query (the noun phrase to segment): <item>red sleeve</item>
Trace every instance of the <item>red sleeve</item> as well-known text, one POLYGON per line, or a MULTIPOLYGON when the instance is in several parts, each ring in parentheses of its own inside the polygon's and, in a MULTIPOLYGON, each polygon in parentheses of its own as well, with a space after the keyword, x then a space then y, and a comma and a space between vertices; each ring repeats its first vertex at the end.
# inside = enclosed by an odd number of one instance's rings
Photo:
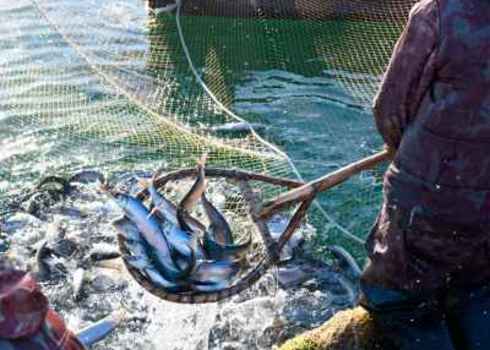
POLYGON ((0 274, 0 349, 6 348, 16 350, 85 350, 73 333, 67 329, 63 319, 48 306, 48 302, 33 277, 26 272, 14 270, 2 270, 0 274))
POLYGON ((387 144, 392 147, 397 148, 400 142, 403 131, 417 111, 421 100, 434 76, 436 51, 439 32, 439 16, 437 2, 433 0, 422 0, 412 8, 407 25, 401 35, 395 47, 381 86, 374 102, 373 110, 377 127, 387 144))
POLYGON ((48 303, 46 298, 40 290, 38 285, 30 274, 21 271, 13 270, 0 271, 0 337, 8 339, 18 338, 32 335, 38 331, 43 323, 48 310, 48 303))

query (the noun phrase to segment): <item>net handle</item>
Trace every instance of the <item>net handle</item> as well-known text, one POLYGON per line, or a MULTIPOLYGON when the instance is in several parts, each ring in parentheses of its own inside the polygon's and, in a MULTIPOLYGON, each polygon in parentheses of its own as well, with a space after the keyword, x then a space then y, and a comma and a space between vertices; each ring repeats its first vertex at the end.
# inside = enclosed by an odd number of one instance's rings
POLYGON ((262 208, 259 215, 263 219, 268 218, 280 210, 288 207, 292 205, 307 201, 314 198, 319 193, 325 191, 347 180, 351 177, 365 170, 371 169, 384 161, 388 161, 391 157, 390 153, 386 149, 373 155, 362 159, 337 170, 311 182, 282 194, 265 204, 262 208))

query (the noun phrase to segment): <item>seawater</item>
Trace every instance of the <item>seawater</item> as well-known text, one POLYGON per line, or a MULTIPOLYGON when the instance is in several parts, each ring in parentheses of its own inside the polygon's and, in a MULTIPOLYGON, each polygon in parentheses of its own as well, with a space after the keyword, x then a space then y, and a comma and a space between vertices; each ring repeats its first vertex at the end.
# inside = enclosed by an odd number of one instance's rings
MULTIPOLYGON (((143 1, 129 0, 112 2, 61 0, 21 1, 0 3, 0 184, 0 198, 5 201, 20 189, 32 188, 44 175, 67 174, 82 168, 99 168, 108 173, 129 173, 152 170, 171 160, 164 152, 147 151, 144 144, 134 143, 126 130, 141 130, 141 112, 134 105, 134 101, 159 104, 164 98, 168 103, 162 113, 177 112, 188 116, 180 122, 192 127, 223 122, 213 103, 191 75, 176 32, 175 17, 170 14, 151 19, 143 1), (135 100, 130 102, 118 89, 107 85, 108 77, 130 91, 135 100), (91 117, 95 116, 113 129, 91 125, 91 117), (76 135, 70 139, 59 135, 76 135)), ((296 59, 301 65, 288 65, 285 57, 273 57, 269 38, 256 39, 268 28, 268 23, 239 20, 232 23, 214 18, 183 18, 184 33, 195 65, 213 93, 233 111, 250 122, 262 124, 261 135, 286 152, 305 180, 311 180, 377 150, 380 145, 369 110, 357 102, 336 78, 336 74, 303 57, 296 59), (236 32, 247 38, 247 46, 237 42, 236 32)), ((71 328, 77 329, 121 306, 129 308, 137 316, 125 328, 97 348, 104 349, 132 349, 134 341, 142 349, 209 349, 271 348, 270 339, 281 339, 277 334, 261 338, 260 334, 287 328, 287 324, 294 324, 292 334, 315 324, 302 318, 286 321, 288 292, 278 291, 270 275, 260 288, 256 299, 200 306, 183 306, 162 301, 146 292, 125 274, 113 274, 95 269, 91 274, 119 288, 118 294, 94 290, 95 281, 88 287, 89 294, 79 306, 70 300, 69 282, 43 285, 55 308, 62 313, 71 328)), ((21 214, 0 219, 1 242, 8 241, 12 251, 29 265, 33 264, 32 247, 63 229, 81 245, 104 241, 115 244, 114 234, 109 222, 119 214, 105 199, 95 196, 95 202, 75 201, 68 203, 85 214, 69 218, 64 214, 50 214, 49 223, 21 214)), ((320 204, 340 225, 362 237, 375 214, 380 192, 379 172, 367 173, 320 197, 320 204)), ((325 319, 337 309, 347 305, 341 292, 335 293, 335 278, 332 274, 332 292, 301 289, 293 293, 299 301, 322 301, 324 308, 319 319, 325 319)), ((341 234, 330 229, 320 213, 316 211, 319 251, 329 242, 340 242, 341 234)), ((292 41, 284 51, 299 55, 308 42, 299 47, 292 41)), ((144 130, 143 142, 153 142, 154 130, 144 130)), ((294 23, 277 24, 279 29, 294 23)), ((189 164, 185 154, 178 157, 189 164)), ((237 135, 219 135, 232 139, 237 135)), ((305 27, 296 23, 298 31, 305 27)))

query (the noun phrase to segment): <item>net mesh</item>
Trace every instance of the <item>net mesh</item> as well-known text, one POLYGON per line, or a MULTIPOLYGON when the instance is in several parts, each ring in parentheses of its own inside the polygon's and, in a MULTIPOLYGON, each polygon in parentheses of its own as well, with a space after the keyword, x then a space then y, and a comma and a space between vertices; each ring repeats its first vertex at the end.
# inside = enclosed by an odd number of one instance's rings
MULTIPOLYGON (((155 8, 173 5, 167 1, 124 0, 105 2, 90 0, 22 0, 0 3, 0 45, 0 194, 2 204, 45 175, 69 173, 88 167, 111 173, 150 170, 163 166, 170 170, 191 166, 206 151, 209 166, 233 167, 279 176, 311 179, 379 150, 381 142, 375 131, 369 107, 395 42, 403 27, 414 0, 373 1, 369 0, 206 0, 185 0, 175 11, 158 13, 155 8), (244 120, 256 129, 241 128, 244 120)), ((360 245, 380 204, 381 167, 362 174, 320 196, 310 218, 319 230, 317 248, 329 243, 343 244, 361 255, 360 245)), ((279 189, 264 188, 267 197, 278 194, 279 189)))

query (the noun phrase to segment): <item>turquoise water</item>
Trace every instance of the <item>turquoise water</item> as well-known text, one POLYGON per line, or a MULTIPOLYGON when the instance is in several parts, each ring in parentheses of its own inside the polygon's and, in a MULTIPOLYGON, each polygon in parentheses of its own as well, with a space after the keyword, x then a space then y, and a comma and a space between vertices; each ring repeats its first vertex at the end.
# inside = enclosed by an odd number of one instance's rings
MULTIPOLYGON (((253 113, 260 116, 268 126, 267 133, 274 142, 282 147, 295 164, 305 180, 312 180, 372 153, 379 149, 381 142, 374 125, 370 111, 356 104, 348 94, 328 75, 312 78, 281 71, 253 72, 237 90, 236 109, 242 113, 253 113)), ((371 172, 366 172, 346 183, 319 196, 319 202, 329 216, 348 230, 361 238, 365 236, 379 207, 380 202, 382 166, 371 172)), ((318 238, 320 250, 326 244, 340 244, 346 246, 359 257, 364 255, 364 249, 335 229, 325 230, 330 225, 325 222, 323 216, 313 209, 310 213, 321 233, 318 238)))
MULTIPOLYGON (((155 169, 164 162, 170 167, 189 166, 201 151, 200 145, 185 132, 174 131, 174 126, 160 122, 166 119, 185 127, 191 126, 194 135, 204 135, 202 130, 234 121, 219 110, 196 80, 183 53, 174 14, 150 17, 142 1, 130 0, 104 4, 95 1, 39 0, 0 5, 4 37, 0 41, 0 148, 0 191, 8 195, 23 187, 28 187, 47 174, 68 173, 88 167, 114 172, 155 169)), ((352 31, 328 33, 332 25, 294 21, 262 21, 184 16, 181 21, 186 42, 197 70, 216 97, 240 117, 259 125, 258 133, 285 152, 306 180, 310 180, 377 151, 381 144, 365 101, 355 100, 333 67, 323 64, 315 47, 319 40, 345 42, 352 31)), ((380 168, 373 172, 365 172, 347 183, 320 196, 321 205, 331 218, 344 229, 362 238, 374 217, 380 201, 380 168)), ((247 135, 218 134, 218 138, 231 140, 227 145, 265 154, 264 159, 223 150, 212 141, 211 161, 217 164, 267 172, 279 176, 296 176, 285 161, 276 159, 255 140, 250 141, 247 135)), ((320 248, 331 242, 346 245, 362 256, 360 245, 346 241, 333 224, 317 211, 312 210, 312 221, 318 225, 320 248)), ((376 82, 377 77, 366 75, 363 79, 376 82)))

